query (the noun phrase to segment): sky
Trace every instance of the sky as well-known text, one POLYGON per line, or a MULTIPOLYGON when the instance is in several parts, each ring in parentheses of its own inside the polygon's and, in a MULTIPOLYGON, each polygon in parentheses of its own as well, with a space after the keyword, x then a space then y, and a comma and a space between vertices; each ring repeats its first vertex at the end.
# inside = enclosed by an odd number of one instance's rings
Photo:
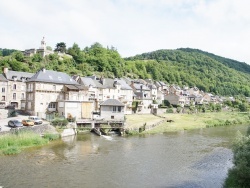
POLYGON ((5 48, 23 50, 33 48, 39 48, 42 38, 45 37, 46 44, 54 49, 57 43, 64 41, 69 48, 75 43, 82 49, 97 42, 101 44, 105 47, 115 47, 122 57, 127 57, 147 52, 163 49, 191 48, 203 50, 214 54, 250 64, 250 55, 249 51, 250 39, 250 21, 249 0, 138 0, 21 0, 2 0, 0 7, 0 48, 5 48))

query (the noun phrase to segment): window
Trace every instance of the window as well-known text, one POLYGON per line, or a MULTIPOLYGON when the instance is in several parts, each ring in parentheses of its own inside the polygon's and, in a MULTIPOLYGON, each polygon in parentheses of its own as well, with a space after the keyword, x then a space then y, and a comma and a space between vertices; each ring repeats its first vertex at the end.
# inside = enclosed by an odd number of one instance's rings
POLYGON ((111 116, 111 119, 114 119, 114 116, 111 116))
POLYGON ((6 92, 5 91, 5 87, 2 88, 2 93, 6 92))
POLYGON ((121 112, 121 106, 118 106, 118 112, 121 112))
POLYGON ((5 101, 5 96, 2 96, 2 101, 5 101))
POLYGON ((32 109, 31 108, 31 102, 28 102, 28 110, 32 109))
POLYGON ((113 112, 116 112, 116 106, 113 106, 113 112))
POLYGON ((53 85, 53 90, 56 90, 56 85, 53 85))
POLYGON ((24 94, 23 92, 21 95, 21 99, 25 99, 24 94))
POLYGON ((13 90, 16 90, 16 84, 13 84, 13 90))
POLYGON ((51 104, 50 102, 48 108, 56 108, 56 103, 51 102, 51 104))
POLYGON ((13 93, 13 100, 16 100, 16 93, 13 93))

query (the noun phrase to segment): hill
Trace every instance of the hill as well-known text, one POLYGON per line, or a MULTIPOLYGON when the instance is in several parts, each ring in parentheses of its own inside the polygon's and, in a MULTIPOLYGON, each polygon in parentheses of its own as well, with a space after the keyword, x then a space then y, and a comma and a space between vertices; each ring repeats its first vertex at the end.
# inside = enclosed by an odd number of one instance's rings
POLYGON ((42 58, 38 53, 31 57, 24 57, 20 51, 15 51, 7 56, 0 55, 0 66, 10 68, 11 70, 27 72, 35 72, 44 67, 47 69, 64 72, 72 75, 89 76, 93 74, 111 78, 120 77, 125 77, 157 80, 164 81, 170 84, 176 84, 180 86, 195 86, 204 91, 220 95, 227 96, 244 95, 250 97, 250 66, 244 63, 214 55, 210 53, 195 49, 183 48, 175 50, 159 50, 134 56, 135 57, 122 58, 117 50, 113 47, 104 48, 101 44, 96 43, 88 47, 81 49, 76 43, 71 47, 67 48, 67 53, 73 58, 63 57, 59 56, 57 53, 48 55, 42 58))
POLYGON ((227 58, 215 55, 215 54, 203 51, 198 49, 184 48, 180 48, 177 50, 181 50, 183 51, 192 53, 193 52, 197 52, 208 56, 215 60, 219 61, 220 62, 229 67, 242 72, 249 73, 250 73, 250 65, 243 62, 241 62, 227 58))
POLYGON ((172 84, 196 86, 204 91, 226 96, 242 94, 246 96, 250 96, 250 66, 246 64, 211 54, 200 50, 190 49, 178 49, 176 50, 159 50, 138 55, 131 57, 125 58, 127 66, 131 66, 129 70, 133 70, 134 67, 139 67, 140 71, 139 77, 146 77, 149 73, 154 80, 164 80, 172 84))

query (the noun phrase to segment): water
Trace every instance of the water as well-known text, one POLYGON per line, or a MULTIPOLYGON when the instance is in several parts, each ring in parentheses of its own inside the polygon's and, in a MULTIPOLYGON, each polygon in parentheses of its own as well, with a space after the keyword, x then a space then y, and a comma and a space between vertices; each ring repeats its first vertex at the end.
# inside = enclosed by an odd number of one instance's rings
POLYGON ((245 134, 247 126, 229 126, 171 133, 152 135, 127 137, 111 136, 103 136, 99 137, 94 134, 79 135, 75 137, 68 137, 44 147, 26 150, 20 154, 12 156, 0 156, 0 186, 13 188, 12 187, 24 188, 31 187, 95 187, 106 188, 119 187, 123 188, 132 187, 157 187, 161 188, 170 187, 184 188, 203 187, 221 187, 226 176, 228 168, 232 167, 232 153, 230 149, 230 145, 238 130, 245 134))

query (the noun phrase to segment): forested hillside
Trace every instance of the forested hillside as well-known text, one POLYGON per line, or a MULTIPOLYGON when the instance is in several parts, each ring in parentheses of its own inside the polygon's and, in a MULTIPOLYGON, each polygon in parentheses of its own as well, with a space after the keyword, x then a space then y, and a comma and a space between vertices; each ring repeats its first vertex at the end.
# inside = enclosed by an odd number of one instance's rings
POLYGON ((243 62, 241 62, 234 60, 226 58, 219 56, 216 55, 208 52, 204 52, 204 51, 198 49, 184 48, 182 48, 178 49, 186 52, 194 53, 197 52, 208 56, 224 64, 229 67, 242 72, 249 73, 250 73, 250 66, 247 64, 243 62))
POLYGON ((231 61, 234 66, 232 68, 224 62, 229 62, 229 59, 224 60, 224 58, 217 56, 215 56, 220 58, 215 58, 211 55, 207 55, 203 51, 202 53, 196 50, 181 50, 160 50, 152 52, 146 53, 132 57, 126 58, 126 67, 130 67, 127 71, 135 69, 133 67, 139 66, 141 70, 139 75, 146 78, 149 73, 153 79, 160 80, 165 80, 170 83, 173 83, 181 85, 196 86, 201 89, 207 92, 211 92, 215 94, 219 94, 225 96, 242 94, 246 96, 250 96, 250 75, 247 70, 250 69, 250 66, 246 64, 231 60, 231 61), (238 71, 241 69, 236 66, 242 67, 242 63, 246 68, 245 71, 238 71), (220 62, 219 59, 223 59, 220 62))
MULTIPOLYGON (((100 43, 96 43, 91 46, 81 49, 77 44, 73 44, 72 47, 66 48, 66 45, 63 46, 63 50, 74 58, 71 58, 66 56, 62 57, 55 53, 43 58, 38 54, 31 57, 24 57, 22 53, 18 51, 15 51, 7 56, 0 55, 0 67, 6 66, 15 71, 35 72, 43 67, 47 69, 65 72, 71 75, 77 74, 82 76, 97 75, 101 75, 105 77, 123 77, 140 78, 144 79, 149 78, 164 81, 170 84, 177 84, 181 86, 186 85, 191 87, 195 86, 204 91, 225 96, 233 96, 241 94, 246 96, 250 96, 250 66, 244 63, 239 62, 214 55, 203 51, 192 49, 160 50, 123 59, 114 47, 104 48, 100 43)), ((61 48, 57 46, 56 48, 59 53, 61 48)))

